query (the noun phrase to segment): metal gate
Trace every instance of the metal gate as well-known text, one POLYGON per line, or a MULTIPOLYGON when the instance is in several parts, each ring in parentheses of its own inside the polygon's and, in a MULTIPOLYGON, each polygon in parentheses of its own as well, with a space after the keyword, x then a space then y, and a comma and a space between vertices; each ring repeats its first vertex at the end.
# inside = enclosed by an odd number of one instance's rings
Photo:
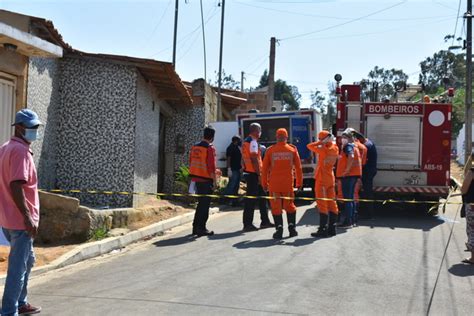
POLYGON ((16 78, 0 72, 0 145, 9 140, 13 133, 13 129, 11 126, 14 120, 15 94, 16 78))
POLYGON ((420 151, 421 128, 422 124, 420 116, 391 116, 388 120, 381 116, 371 116, 367 117, 367 136, 374 141, 378 150, 378 158, 377 165, 379 169, 400 170, 411 170, 420 168, 421 150, 420 151))

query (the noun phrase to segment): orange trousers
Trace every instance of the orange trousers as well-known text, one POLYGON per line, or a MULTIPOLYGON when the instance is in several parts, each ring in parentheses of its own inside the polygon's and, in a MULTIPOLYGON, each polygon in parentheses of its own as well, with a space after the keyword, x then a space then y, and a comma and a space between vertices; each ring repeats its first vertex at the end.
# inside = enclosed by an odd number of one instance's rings
MULTIPOLYGON (((318 182, 316 182, 315 189, 315 195, 316 199, 321 198, 335 199, 336 197, 335 189, 334 185, 329 185, 331 186, 321 184, 318 182)), ((316 200, 317 205, 319 212, 323 214, 327 214, 331 212, 338 215, 338 209, 337 204, 335 200, 316 200)))
POLYGON ((285 193, 277 192, 269 192, 269 196, 274 198, 270 199, 270 203, 272 215, 282 215, 283 211, 283 209, 288 213, 295 213, 296 211, 296 207, 294 203, 294 199, 282 199, 279 197, 294 197, 294 193, 292 192, 283 192, 285 193))

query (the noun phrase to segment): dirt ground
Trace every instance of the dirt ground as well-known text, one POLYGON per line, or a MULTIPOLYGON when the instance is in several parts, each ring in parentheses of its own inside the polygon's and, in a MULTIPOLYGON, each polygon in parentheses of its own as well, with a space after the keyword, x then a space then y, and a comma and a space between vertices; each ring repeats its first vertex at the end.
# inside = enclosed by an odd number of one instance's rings
MULTIPOLYGON (((131 230, 136 230, 167 219, 187 213, 193 210, 188 207, 174 207, 178 204, 165 200, 160 200, 156 203, 152 203, 154 207, 159 206, 169 206, 169 207, 153 216, 149 217, 144 220, 134 223, 128 227, 131 230)), ((34 246, 36 257, 35 267, 46 265, 78 246, 80 244, 54 245, 43 245, 39 244, 34 246)), ((0 246, 0 274, 6 274, 8 262, 9 246, 0 246)))

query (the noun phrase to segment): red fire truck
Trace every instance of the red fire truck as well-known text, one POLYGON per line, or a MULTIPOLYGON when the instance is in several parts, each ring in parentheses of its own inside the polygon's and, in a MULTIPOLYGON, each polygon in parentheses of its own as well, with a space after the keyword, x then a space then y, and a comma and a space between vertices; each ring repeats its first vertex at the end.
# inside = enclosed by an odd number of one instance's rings
POLYGON ((338 99, 337 108, 336 127, 338 137, 346 128, 351 127, 359 131, 374 142, 378 151, 377 174, 374 180, 374 192, 379 193, 387 193, 391 196, 408 195, 425 198, 434 199, 447 196, 449 190, 450 180, 451 119, 451 104, 445 103, 413 103, 365 102, 361 100, 361 89, 359 85, 342 85, 338 91, 340 95, 338 99))

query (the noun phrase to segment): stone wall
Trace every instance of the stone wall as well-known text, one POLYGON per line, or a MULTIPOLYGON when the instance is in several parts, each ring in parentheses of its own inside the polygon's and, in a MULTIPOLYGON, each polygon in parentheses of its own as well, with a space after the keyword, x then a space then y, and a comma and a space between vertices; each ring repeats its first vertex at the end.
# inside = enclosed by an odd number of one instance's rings
POLYGON ((203 128, 205 124, 205 112, 203 107, 197 106, 187 109, 178 111, 172 119, 168 121, 166 133, 165 149, 165 153, 172 156, 172 164, 171 168, 166 168, 165 175, 164 192, 176 192, 180 190, 175 184, 175 172, 183 165, 188 166, 189 156, 189 151, 192 145, 199 141, 202 137, 203 128))
POLYGON ((189 162, 189 150, 194 144, 202 139, 204 127, 211 122, 215 121, 217 116, 217 97, 211 87, 202 79, 198 79, 192 83, 192 96, 195 104, 191 107, 179 109, 171 120, 167 121, 166 131, 165 152, 170 158, 170 166, 166 168, 164 192, 179 192, 180 188, 175 185, 175 173, 181 165, 188 166, 189 162))
POLYGON ((56 187, 56 170, 58 159, 58 131, 61 114, 60 113, 59 79, 60 77, 59 62, 57 59, 39 58, 30 58, 29 63, 28 78, 27 101, 27 108, 31 109, 39 115, 41 121, 45 124, 40 130, 42 133, 42 138, 32 143, 32 149, 34 153, 34 158, 38 171, 39 183, 39 187, 45 189, 51 189, 56 187))
POLYGON ((92 232, 92 225, 90 211, 86 208, 80 207, 78 199, 44 192, 40 192, 41 217, 37 240, 43 243, 52 243, 83 242, 88 240, 92 232))
MULTIPOLYGON (((135 139, 137 96, 137 72, 135 67, 128 66, 81 58, 67 58, 62 58, 61 65, 60 96, 61 107, 59 123, 57 185, 61 189, 78 189, 83 190, 92 189, 104 191, 133 191, 133 184, 135 165, 135 139)), ((132 205, 132 197, 127 195, 77 194, 82 204, 100 207, 123 207, 132 205)))

